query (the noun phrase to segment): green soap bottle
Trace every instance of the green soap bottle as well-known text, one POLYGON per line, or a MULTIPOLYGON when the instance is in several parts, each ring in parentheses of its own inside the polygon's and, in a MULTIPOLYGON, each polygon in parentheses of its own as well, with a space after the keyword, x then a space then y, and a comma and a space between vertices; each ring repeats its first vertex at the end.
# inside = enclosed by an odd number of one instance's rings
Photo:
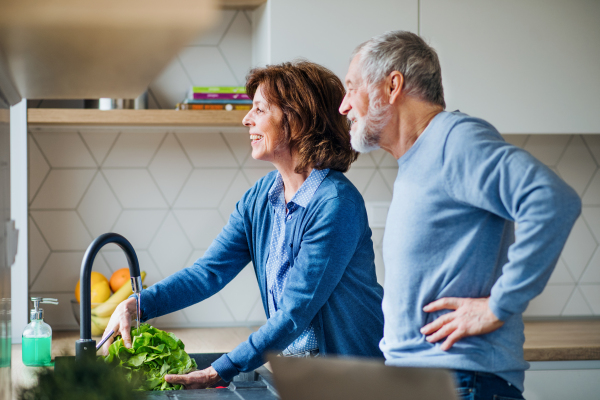
POLYGON ((30 299, 34 304, 34 308, 30 312, 30 317, 31 321, 24 330, 22 336, 22 360, 24 365, 29 366, 52 366, 51 355, 51 350, 52 330, 50 326, 43 321, 43 309, 39 308, 39 303, 50 304, 58 304, 57 299, 35 297, 30 299))

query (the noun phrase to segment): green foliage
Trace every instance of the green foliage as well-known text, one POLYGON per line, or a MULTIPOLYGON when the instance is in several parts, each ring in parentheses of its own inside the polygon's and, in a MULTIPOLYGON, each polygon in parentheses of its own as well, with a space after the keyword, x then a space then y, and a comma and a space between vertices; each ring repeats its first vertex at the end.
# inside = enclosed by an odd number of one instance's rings
POLYGON ((100 359, 78 362, 63 363, 60 370, 54 371, 50 368, 42 368, 37 373, 37 384, 29 388, 21 388, 17 390, 17 399, 22 400, 129 400, 136 398, 132 383, 125 378, 120 371, 106 364, 100 359))
POLYGON ((108 364, 118 366, 129 380, 134 383, 137 390, 179 390, 184 388, 181 384, 173 385, 165 381, 164 376, 168 374, 185 374, 197 369, 196 362, 184 351, 185 345, 174 334, 157 329, 147 324, 141 324, 139 330, 135 329, 131 330, 133 341, 131 349, 125 347, 123 340, 119 335, 109 348, 109 354, 104 358, 108 364))

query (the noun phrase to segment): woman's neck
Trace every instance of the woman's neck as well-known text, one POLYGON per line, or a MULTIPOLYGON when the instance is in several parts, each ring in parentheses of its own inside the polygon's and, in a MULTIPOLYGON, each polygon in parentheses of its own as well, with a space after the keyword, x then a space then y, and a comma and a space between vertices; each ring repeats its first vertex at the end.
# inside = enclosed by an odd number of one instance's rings
POLYGON ((284 186, 284 195, 286 204, 290 201, 308 177, 312 171, 312 167, 300 173, 295 172, 295 169, 298 163, 296 154, 295 154, 288 157, 282 158, 273 163, 274 165, 281 175, 284 186))

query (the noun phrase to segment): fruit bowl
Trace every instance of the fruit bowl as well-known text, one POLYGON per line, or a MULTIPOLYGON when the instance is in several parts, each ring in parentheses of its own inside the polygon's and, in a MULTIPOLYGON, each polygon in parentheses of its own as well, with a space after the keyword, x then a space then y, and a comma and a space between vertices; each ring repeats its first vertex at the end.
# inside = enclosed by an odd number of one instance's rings
MULTIPOLYGON (((71 302, 71 307, 73 314, 74 317, 78 325, 80 324, 80 304, 76 299, 72 299, 71 302)), ((91 303, 92 307, 94 307, 103 303, 91 303)))

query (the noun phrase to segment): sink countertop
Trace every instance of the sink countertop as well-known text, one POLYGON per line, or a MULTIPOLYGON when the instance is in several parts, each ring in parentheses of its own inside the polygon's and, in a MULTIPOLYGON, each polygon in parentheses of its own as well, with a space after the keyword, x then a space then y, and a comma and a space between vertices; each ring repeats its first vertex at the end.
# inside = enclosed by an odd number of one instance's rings
MULTIPOLYGON (((524 359, 530 361, 600 360, 600 319, 594 320, 531 321, 525 321, 525 330, 524 359)), ((229 352, 246 339, 258 327, 235 327, 233 328, 200 328, 168 329, 185 343, 185 351, 192 353, 229 352)), ((54 331, 53 335, 52 348, 52 357, 67 355, 75 355, 75 342, 79 337, 79 331, 54 331)), ((36 369, 23 366, 21 359, 21 344, 12 344, 12 366, 13 386, 30 383, 32 371, 36 369)))

